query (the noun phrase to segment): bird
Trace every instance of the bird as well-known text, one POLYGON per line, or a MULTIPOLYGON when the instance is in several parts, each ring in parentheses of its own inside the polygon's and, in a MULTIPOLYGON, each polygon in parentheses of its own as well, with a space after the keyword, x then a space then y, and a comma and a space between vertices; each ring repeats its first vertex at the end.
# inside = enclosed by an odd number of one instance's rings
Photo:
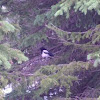
POLYGON ((53 57, 54 55, 49 51, 47 49, 43 47, 41 47, 40 50, 41 50, 41 54, 42 58, 47 58, 45 59, 53 57))

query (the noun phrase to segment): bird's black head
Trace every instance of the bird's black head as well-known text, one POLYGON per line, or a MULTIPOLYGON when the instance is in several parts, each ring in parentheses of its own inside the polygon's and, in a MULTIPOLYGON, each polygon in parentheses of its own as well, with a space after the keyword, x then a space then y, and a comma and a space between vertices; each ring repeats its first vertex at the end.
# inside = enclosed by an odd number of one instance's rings
POLYGON ((43 47, 40 48, 41 52, 44 50, 47 50, 43 47))

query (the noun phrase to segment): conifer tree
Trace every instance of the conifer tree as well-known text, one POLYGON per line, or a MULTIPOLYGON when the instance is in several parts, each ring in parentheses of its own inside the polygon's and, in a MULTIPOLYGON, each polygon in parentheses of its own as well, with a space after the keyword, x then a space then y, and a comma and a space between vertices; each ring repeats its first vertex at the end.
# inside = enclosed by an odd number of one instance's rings
POLYGON ((3 97, 2 89, 8 84, 10 84, 11 80, 15 80, 14 79, 13 77, 16 75, 9 75, 11 74, 10 71, 13 67, 14 64, 13 59, 14 59, 19 63, 17 64, 21 64, 23 61, 27 61, 28 59, 21 51, 16 48, 12 48, 8 42, 10 42, 6 40, 8 40, 10 36, 15 34, 17 29, 16 29, 14 25, 9 23, 8 21, 2 20, 0 22, 0 99, 4 100, 3 99, 4 95, 3 97))
MULTIPOLYGON (((45 5, 43 7, 41 1, 27 0, 20 0, 19 3, 23 5, 18 5, 11 8, 22 17, 21 18, 22 23, 27 22, 20 26, 24 29, 22 29, 22 34, 21 34, 23 38, 21 41, 21 47, 27 47, 32 45, 36 45, 37 41, 42 41, 43 39, 47 41, 48 34, 44 34, 50 32, 55 32, 54 35, 58 39, 65 45, 72 45, 76 47, 81 47, 82 49, 84 48, 88 51, 96 52, 92 53, 87 56, 87 60, 91 60, 91 59, 95 60, 94 65, 96 67, 99 65, 100 61, 100 52, 96 50, 99 50, 99 45, 95 45, 100 43, 99 42, 100 38, 99 33, 100 29, 100 25, 96 25, 92 26, 88 27, 92 22, 88 23, 84 21, 84 17, 78 12, 81 12, 88 16, 88 12, 96 11, 99 16, 100 14, 99 1, 97 0, 87 0, 89 1, 83 0, 62 0, 55 4, 55 5, 51 6, 51 9, 48 9, 49 7, 45 5), (75 13, 78 14, 79 13, 81 17, 77 22, 75 25, 80 28, 81 24, 85 27, 86 27, 86 31, 82 32, 78 30, 77 32, 68 31, 64 31, 61 26, 62 26, 62 24, 60 20, 61 19, 64 24, 65 19, 63 20, 63 16, 64 18, 65 16, 67 21, 69 17, 70 19, 70 13, 74 8, 74 11, 78 11, 75 13), (86 39, 90 40, 89 41, 82 43, 81 42, 86 39), (45 9, 40 9, 41 7, 45 8, 46 7, 46 11, 45 9), (35 27, 38 27, 37 31, 33 31, 37 28, 35 27), (32 30, 31 31, 30 26, 32 26, 32 30), (83 24, 83 20, 85 23, 86 24, 83 24), (52 24, 47 24, 49 23, 54 23, 52 24), (15 10, 15 9, 19 9, 20 10, 15 10), (30 6, 30 2, 32 3, 30 6)), ((55 66, 57 65, 48 66, 44 66, 34 73, 23 75, 20 71, 14 70, 15 66, 12 66, 12 62, 14 58, 19 64, 23 61, 29 60, 25 57, 21 51, 17 49, 13 49, 10 45, 6 44, 4 44, 3 40, 13 35, 17 35, 16 29, 14 25, 6 21, 1 20, 1 26, 0 24, 1 30, 0 28, 1 33, 0 54, 1 82, 1 89, 5 87, 8 83, 12 83, 13 85, 13 89, 12 93, 8 94, 5 99, 16 100, 16 98, 21 99, 28 99, 41 100, 41 96, 43 93, 47 94, 47 93, 51 87, 53 88, 56 86, 64 86, 66 89, 66 97, 69 97, 71 93, 70 90, 71 86, 73 86, 73 82, 77 82, 79 77, 75 76, 74 77, 75 72, 79 72, 89 70, 90 67, 92 68, 92 64, 91 67, 88 62, 73 62, 67 65, 67 64, 60 66, 61 65, 55 66), (36 90, 34 93, 34 85, 36 83, 36 90)), ((0 97, 3 97, 2 93, 1 93, 0 97)), ((9 1, 13 2, 13 0, 9 1)), ((15 2, 18 0, 14 0, 15 2)), ((5 1, 7 0, 2 0, 5 1)))

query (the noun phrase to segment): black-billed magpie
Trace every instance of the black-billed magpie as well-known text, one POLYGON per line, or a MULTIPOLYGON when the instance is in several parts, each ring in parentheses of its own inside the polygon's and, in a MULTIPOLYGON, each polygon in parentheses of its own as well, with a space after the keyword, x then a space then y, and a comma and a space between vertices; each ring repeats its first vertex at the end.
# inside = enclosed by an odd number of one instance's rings
POLYGON ((41 47, 40 50, 41 50, 41 54, 42 58, 50 58, 54 56, 53 54, 43 47, 41 47))

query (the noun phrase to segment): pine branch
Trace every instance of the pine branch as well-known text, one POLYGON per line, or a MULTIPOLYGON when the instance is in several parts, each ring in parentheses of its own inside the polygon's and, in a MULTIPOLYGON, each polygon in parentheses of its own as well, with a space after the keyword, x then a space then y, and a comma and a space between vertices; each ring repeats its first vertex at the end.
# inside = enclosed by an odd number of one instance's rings
MULTIPOLYGON (((72 33, 76 35, 80 35, 79 34, 83 35, 87 33, 87 32, 91 30, 92 32, 90 33, 94 33, 94 31, 98 31, 98 25, 97 27, 93 29, 89 29, 88 31, 82 32, 72 32, 64 31, 61 29, 57 27, 52 24, 50 25, 45 25, 46 27, 54 31, 59 34, 60 33, 62 33, 63 37, 65 35, 71 35, 72 33)), ((92 44, 89 45, 88 43, 82 44, 78 44, 74 42, 70 42, 68 41, 64 38, 58 35, 59 36, 59 40, 61 40, 60 44, 61 43, 62 43, 66 45, 71 45, 78 46, 83 47, 81 46, 86 47, 98 47, 99 49, 100 45, 96 45, 92 44)), ((57 38, 53 38, 51 39, 55 39, 57 38)), ((52 37, 47 37, 50 38, 52 37)))

